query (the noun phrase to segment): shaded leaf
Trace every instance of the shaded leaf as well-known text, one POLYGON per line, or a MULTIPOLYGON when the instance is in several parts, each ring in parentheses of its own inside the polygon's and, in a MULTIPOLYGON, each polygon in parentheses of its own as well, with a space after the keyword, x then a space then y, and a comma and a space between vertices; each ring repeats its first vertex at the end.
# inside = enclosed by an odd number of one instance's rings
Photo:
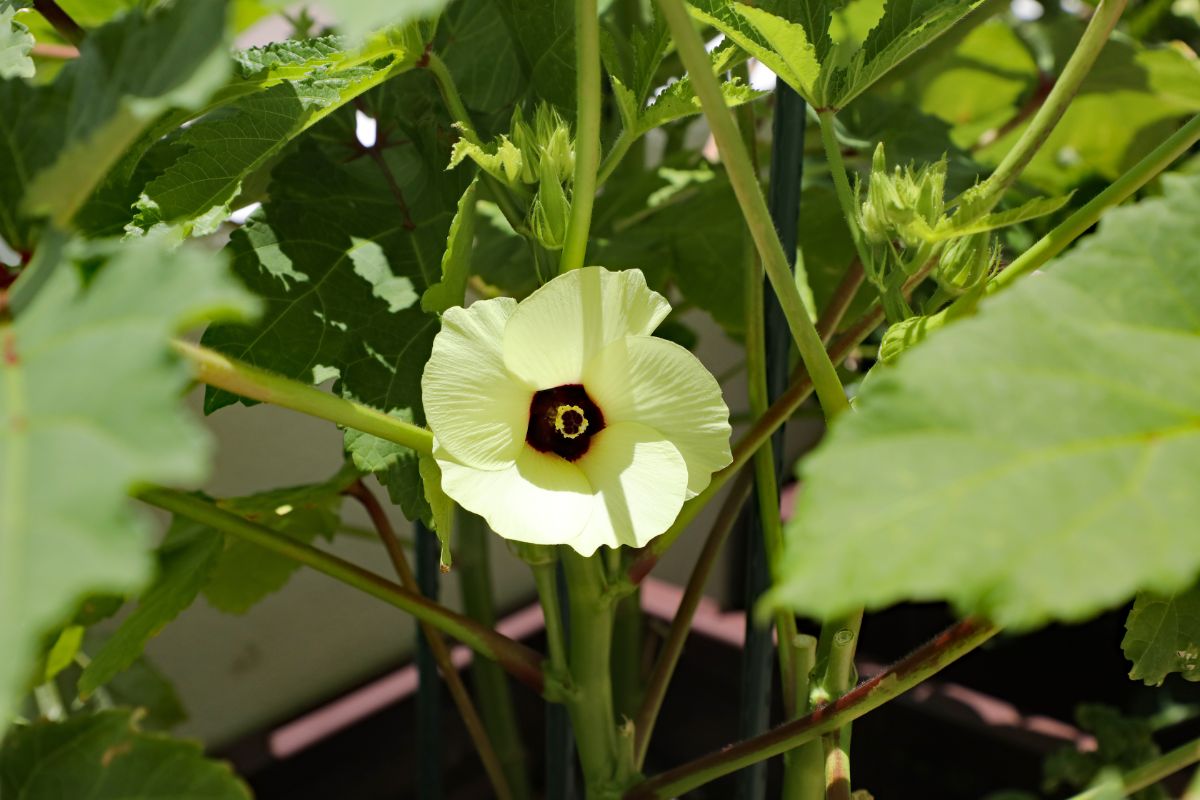
POLYGON ((902 600, 948 599, 959 608, 1016 628, 1085 618, 1144 589, 1172 593, 1193 583, 1200 566, 1192 521, 1200 517, 1200 501, 1189 481, 1200 465, 1200 242, 1194 220, 1200 213, 1200 177, 1166 178, 1166 196, 1112 211, 1095 234, 1040 274, 981 304, 979 316, 945 327, 864 385, 855 413, 846 415, 803 468, 806 488, 788 532, 789 550, 783 579, 772 601, 826 617, 860 606, 875 608, 902 600))
POLYGON ((422 309, 429 312, 441 312, 451 307, 463 305, 467 281, 470 273, 470 261, 475 229, 475 201, 477 181, 474 181, 462 195, 448 233, 447 247, 441 262, 441 280, 430 285, 422 295, 421 304, 422 309))
POLYGON ((39 722, 11 730, 0 748, 0 794, 7 797, 49 800, 56 798, 85 798, 104 800, 250 800, 250 792, 226 764, 206 759, 199 744, 139 730, 133 713, 126 709, 73 717, 63 722, 39 722))
POLYGON ((105 684, 141 656, 148 641, 192 603, 208 579, 221 548, 221 539, 210 535, 203 526, 176 518, 158 555, 158 573, 154 581, 140 597, 135 608, 92 657, 79 680, 78 689, 81 695, 86 697, 105 684))

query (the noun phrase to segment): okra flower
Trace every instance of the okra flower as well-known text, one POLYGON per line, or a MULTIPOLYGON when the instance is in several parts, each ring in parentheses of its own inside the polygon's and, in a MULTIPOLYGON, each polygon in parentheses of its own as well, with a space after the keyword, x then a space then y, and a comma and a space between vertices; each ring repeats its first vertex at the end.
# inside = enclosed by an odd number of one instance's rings
POLYGON ((640 547, 672 525, 684 501, 706 488, 713 472, 730 463, 728 411, 716 380, 687 349, 650 335, 671 310, 666 299, 648 288, 640 270, 615 272, 592 266, 560 275, 520 302, 501 297, 446 311, 422 379, 423 401, 446 494, 465 508, 483 516, 497 533, 508 539, 539 544, 568 544, 583 555, 591 555, 600 545, 640 547))

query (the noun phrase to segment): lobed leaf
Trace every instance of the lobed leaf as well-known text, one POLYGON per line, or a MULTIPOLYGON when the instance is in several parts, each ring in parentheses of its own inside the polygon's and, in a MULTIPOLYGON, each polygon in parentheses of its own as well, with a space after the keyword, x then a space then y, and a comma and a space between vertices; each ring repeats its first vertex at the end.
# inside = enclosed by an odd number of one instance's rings
POLYGON ((1187 477, 1200 470, 1200 242, 1194 220, 1200 212, 1200 177, 1167 177, 1164 196, 1111 212, 1096 233, 1036 277, 982 303, 979 316, 946 327, 865 383, 854 413, 845 415, 826 442, 803 466, 805 492, 787 532, 789 544, 784 576, 770 602, 827 617, 858 607, 878 608, 901 600, 948 600, 960 609, 1015 627, 1082 619, 1146 590, 1169 594, 1192 584, 1200 567, 1194 533, 1200 502, 1187 477))
POLYGON ((244 316, 256 306, 226 274, 220 257, 196 250, 170 250, 157 238, 119 245, 110 241, 74 248, 13 322, 0 323, 0 564, 0 700, 0 720, 8 718, 29 674, 38 635, 70 614, 85 592, 136 590, 148 576, 148 520, 134 512, 125 493, 136 484, 146 482, 195 482, 205 476, 209 439, 184 410, 178 397, 190 380, 187 369, 170 354, 169 336, 182 328, 208 319, 244 316), (82 264, 87 263, 91 277, 85 282, 82 264))

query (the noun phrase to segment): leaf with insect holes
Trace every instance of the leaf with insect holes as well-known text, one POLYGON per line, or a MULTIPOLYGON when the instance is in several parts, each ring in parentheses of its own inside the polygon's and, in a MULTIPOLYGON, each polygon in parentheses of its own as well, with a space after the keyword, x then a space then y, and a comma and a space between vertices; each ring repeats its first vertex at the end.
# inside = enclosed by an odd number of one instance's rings
POLYGON ((134 512, 126 492, 144 482, 195 483, 206 475, 209 439, 184 407, 179 397, 190 381, 188 369, 173 356, 169 343, 172 333, 208 319, 244 317, 257 306, 230 278, 219 255, 199 250, 173 249, 154 238, 124 243, 100 241, 72 247, 28 305, 10 322, 0 322, 0 497, 0 653, 0 720, 7 720, 31 673, 36 644, 41 633, 70 617, 84 593, 136 590, 149 576, 149 519, 134 512))
POLYGON ((1177 673, 1189 681, 1200 681, 1200 587, 1194 586, 1185 590, 1165 595, 1148 592, 1139 593, 1126 621, 1126 633, 1122 643, 1124 653, 1131 663, 1129 678, 1142 681, 1148 685, 1161 685, 1168 674, 1177 673))
POLYGON ((1013 628, 1084 619, 1145 590, 1168 594, 1191 586, 1200 570, 1200 548, 1194 536, 1200 501, 1190 479, 1200 468, 1200 230, 1200 176, 1166 176, 1164 196, 1112 210, 1098 231, 1044 270, 980 304, 978 315, 946 326, 865 382, 852 413, 842 416, 823 445, 803 463, 804 493, 787 531, 788 553, 770 603, 827 618, 861 607, 877 608, 905 600, 941 600, 1013 628))

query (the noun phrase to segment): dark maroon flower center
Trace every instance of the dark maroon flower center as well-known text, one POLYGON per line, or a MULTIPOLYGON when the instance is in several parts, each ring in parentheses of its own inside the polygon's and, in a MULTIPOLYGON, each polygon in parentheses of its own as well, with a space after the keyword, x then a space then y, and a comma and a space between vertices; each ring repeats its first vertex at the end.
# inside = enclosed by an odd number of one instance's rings
POLYGON ((569 461, 575 461, 587 452, 591 438, 605 427, 603 414, 580 384, 569 384, 536 392, 531 401, 526 441, 540 452, 553 453, 569 461))

